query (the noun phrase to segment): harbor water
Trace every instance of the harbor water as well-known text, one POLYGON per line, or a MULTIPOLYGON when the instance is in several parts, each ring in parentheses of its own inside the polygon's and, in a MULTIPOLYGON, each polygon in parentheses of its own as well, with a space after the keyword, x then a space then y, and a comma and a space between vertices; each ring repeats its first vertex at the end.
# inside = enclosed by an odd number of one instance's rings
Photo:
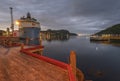
POLYGON ((120 49, 119 45, 115 44, 116 45, 111 44, 107 44, 95 43, 89 41, 89 37, 82 37, 76 36, 74 37, 70 37, 69 39, 61 40, 43 40, 43 44, 45 47, 43 53, 44 55, 61 61, 69 63, 69 55, 71 50, 74 50, 76 52, 77 56, 77 67, 82 70, 85 75, 85 77, 87 80, 100 81, 120 81, 120 49))

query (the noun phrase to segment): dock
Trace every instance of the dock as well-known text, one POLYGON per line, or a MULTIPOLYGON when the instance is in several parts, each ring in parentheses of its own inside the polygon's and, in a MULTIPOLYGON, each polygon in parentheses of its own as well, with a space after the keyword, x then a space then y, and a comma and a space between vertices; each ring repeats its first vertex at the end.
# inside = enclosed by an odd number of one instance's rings
POLYGON ((113 36, 115 35, 111 36, 97 36, 95 35, 90 37, 90 41, 114 41, 112 40, 116 41, 120 41, 120 36, 113 36))
POLYGON ((69 59, 69 64, 53 59, 45 56, 44 55, 42 51, 43 51, 44 46, 41 45, 43 44, 37 45, 28 45, 19 42, 19 37, 18 39, 15 37, 0 37, 1 38, 0 41, 0 81, 85 81, 85 78, 83 72, 76 67, 76 53, 73 51, 71 51, 69 59))
POLYGON ((7 48, 1 47, 0 48, 0 76, 0 81, 70 81, 69 78, 68 71, 59 67, 44 61, 30 56, 23 53, 21 55, 20 51, 20 47, 7 48))

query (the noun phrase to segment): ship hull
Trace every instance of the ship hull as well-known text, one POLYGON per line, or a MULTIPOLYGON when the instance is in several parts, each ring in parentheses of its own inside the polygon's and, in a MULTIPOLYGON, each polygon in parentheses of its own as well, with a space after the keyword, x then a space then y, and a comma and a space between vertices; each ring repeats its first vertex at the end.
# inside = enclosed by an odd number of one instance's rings
POLYGON ((20 31, 20 39, 27 39, 32 40, 39 39, 40 35, 40 28, 36 27, 23 27, 25 28, 21 28, 20 31))

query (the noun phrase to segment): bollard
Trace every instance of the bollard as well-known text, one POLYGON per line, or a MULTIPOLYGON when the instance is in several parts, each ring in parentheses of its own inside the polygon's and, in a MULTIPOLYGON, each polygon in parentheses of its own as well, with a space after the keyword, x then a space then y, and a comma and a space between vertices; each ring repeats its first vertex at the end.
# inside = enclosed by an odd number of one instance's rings
POLYGON ((6 41, 4 39, 3 41, 3 46, 7 45, 6 44, 6 41))
POLYGON ((43 50, 40 49, 40 55, 43 55, 43 50))
POLYGON ((42 39, 40 39, 40 46, 42 46, 42 39))
POLYGON ((13 46, 12 45, 12 41, 9 41, 9 47, 13 46))
POLYGON ((72 66, 72 71, 73 71, 75 78, 76 76, 76 54, 73 50, 72 52, 71 50, 69 60, 71 68, 72 66))
POLYGON ((21 43, 21 50, 24 49, 24 43, 21 43))
MULTIPOLYGON (((41 55, 43 55, 43 49, 40 48, 39 53, 41 55)), ((40 41, 40 46, 42 46, 42 38, 40 38, 39 43, 40 41)))
POLYGON ((27 46, 29 42, 29 38, 27 36, 26 40, 26 44, 27 46))

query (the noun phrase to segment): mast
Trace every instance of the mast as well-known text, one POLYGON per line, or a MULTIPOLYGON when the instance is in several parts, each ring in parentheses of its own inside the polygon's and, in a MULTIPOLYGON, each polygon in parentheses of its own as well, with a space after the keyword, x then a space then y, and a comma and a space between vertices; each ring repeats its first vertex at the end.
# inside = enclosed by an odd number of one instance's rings
POLYGON ((10 7, 10 11, 11 17, 11 25, 12 35, 13 37, 14 28, 13 17, 13 9, 14 8, 10 7))

